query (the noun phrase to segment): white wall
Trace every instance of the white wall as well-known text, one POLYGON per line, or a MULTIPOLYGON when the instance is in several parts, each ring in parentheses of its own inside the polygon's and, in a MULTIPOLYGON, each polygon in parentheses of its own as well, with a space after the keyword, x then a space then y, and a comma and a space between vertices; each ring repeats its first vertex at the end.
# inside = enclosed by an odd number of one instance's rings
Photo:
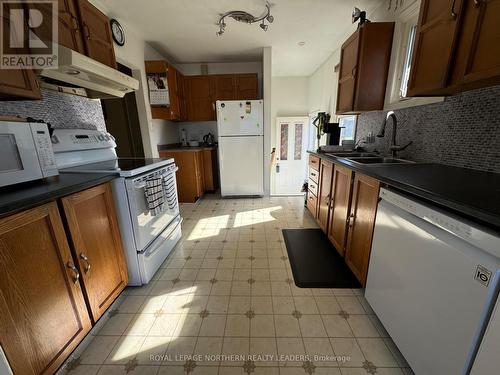
POLYGON ((272 147, 271 141, 272 123, 271 103, 272 97, 272 47, 263 47, 263 88, 264 110, 264 193, 269 196, 270 192, 271 158, 270 154, 272 147))
MULTIPOLYGON (((152 119, 147 86, 144 61, 148 59, 164 59, 165 57, 155 50, 140 36, 140 32, 120 20, 125 32, 126 40, 125 45, 121 47, 115 44, 114 47, 116 58, 118 62, 132 69, 134 77, 139 80, 140 86, 138 91, 136 91, 136 98, 144 150, 146 157, 158 157, 157 145, 165 143, 175 143, 179 141, 177 128, 177 124, 169 121, 152 119)), ((91 0, 91 2, 110 18, 113 18, 113 12, 108 9, 98 0, 91 0)))
POLYGON ((272 77, 271 111, 271 143, 275 148, 276 142, 276 118, 280 117, 307 116, 309 112, 308 99, 309 77, 272 77))

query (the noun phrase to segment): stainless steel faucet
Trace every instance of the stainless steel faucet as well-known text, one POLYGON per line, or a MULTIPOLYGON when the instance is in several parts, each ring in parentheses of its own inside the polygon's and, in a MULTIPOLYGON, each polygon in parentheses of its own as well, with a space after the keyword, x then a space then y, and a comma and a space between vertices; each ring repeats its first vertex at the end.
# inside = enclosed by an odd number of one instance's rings
POLYGON ((413 141, 408 142, 405 146, 398 146, 396 141, 397 129, 397 117, 393 111, 389 111, 386 116, 377 135, 377 137, 381 138, 385 136, 385 131, 388 118, 392 118, 393 127, 391 144, 390 149, 392 157, 397 158, 397 152, 405 149, 413 143, 413 141))

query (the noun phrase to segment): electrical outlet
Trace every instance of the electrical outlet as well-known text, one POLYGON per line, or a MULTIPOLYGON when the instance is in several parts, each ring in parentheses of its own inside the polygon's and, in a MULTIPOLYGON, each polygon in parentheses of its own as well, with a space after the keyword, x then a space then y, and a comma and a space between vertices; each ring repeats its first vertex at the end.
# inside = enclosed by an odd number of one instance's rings
POLYGON ((367 136, 366 135, 366 139, 365 142, 369 144, 375 143, 375 137, 373 133, 374 132, 369 132, 367 136))

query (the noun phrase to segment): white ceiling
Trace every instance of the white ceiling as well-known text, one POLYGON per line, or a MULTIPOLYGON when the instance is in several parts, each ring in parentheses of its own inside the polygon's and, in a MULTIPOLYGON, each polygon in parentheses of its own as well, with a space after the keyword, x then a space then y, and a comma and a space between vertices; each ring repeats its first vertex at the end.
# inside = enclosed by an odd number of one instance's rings
POLYGON ((218 15, 230 10, 244 10, 256 15, 261 15, 265 9, 265 0, 100 0, 108 10, 110 15, 129 24, 159 51, 176 63, 247 61, 260 61, 262 57, 262 47, 273 46, 273 76, 307 76, 313 73, 329 56, 351 29, 351 12, 355 6, 368 11, 373 9, 383 0, 273 0, 271 13, 276 18, 265 33, 257 24, 247 25, 228 18, 226 32, 222 37, 216 37, 218 15), (302 41, 306 43, 302 47, 297 44, 302 41))

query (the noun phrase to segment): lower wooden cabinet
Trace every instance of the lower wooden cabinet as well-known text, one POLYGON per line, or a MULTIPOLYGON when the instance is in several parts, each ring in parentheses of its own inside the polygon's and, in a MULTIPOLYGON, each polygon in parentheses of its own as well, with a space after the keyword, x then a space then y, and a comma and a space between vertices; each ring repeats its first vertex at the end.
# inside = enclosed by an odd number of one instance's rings
POLYGON ((326 232, 328 223, 329 210, 332 179, 333 168, 333 164, 330 162, 325 160, 321 160, 320 174, 319 183, 318 202, 317 211, 317 219, 318 223, 323 231, 326 232))
POLYGON ((378 202, 380 184, 378 180, 357 173, 354 178, 353 189, 348 227, 348 234, 345 257, 346 262, 363 286, 365 286, 368 269, 374 227, 378 202))
MULTIPOLYGON (((317 173, 317 169, 311 168, 311 159, 314 167, 319 162, 319 179, 317 196, 309 189, 307 200, 307 207, 340 255, 344 257, 347 264, 363 286, 365 285, 368 268, 373 233, 377 209, 380 184, 377 180, 359 173, 355 173, 351 169, 311 155, 309 163, 310 171, 317 173)), ((309 183, 314 182, 309 178, 309 183)))
POLYGON ((348 168, 337 165, 334 166, 330 206, 328 231, 327 233, 330 240, 340 254, 344 256, 347 235, 348 221, 351 200, 352 182, 353 172, 348 168))
POLYGON ((14 374, 30 375, 51 374, 56 370, 90 330, 91 323, 80 284, 77 265, 72 256, 56 202, 52 202, 2 219, 0 220, 0 342, 14 374))
POLYGON ((179 202, 186 202, 190 203, 195 202, 207 191, 214 191, 218 184, 217 149, 184 149, 182 150, 170 150, 160 151, 160 158, 173 158, 179 169, 176 174, 178 196, 179 202))
POLYGON ((105 311, 127 285, 128 281, 127 269, 124 257, 120 234, 113 202, 112 192, 110 184, 104 184, 63 198, 62 202, 75 254, 81 274, 85 293, 87 297, 93 320, 97 321, 105 311))

